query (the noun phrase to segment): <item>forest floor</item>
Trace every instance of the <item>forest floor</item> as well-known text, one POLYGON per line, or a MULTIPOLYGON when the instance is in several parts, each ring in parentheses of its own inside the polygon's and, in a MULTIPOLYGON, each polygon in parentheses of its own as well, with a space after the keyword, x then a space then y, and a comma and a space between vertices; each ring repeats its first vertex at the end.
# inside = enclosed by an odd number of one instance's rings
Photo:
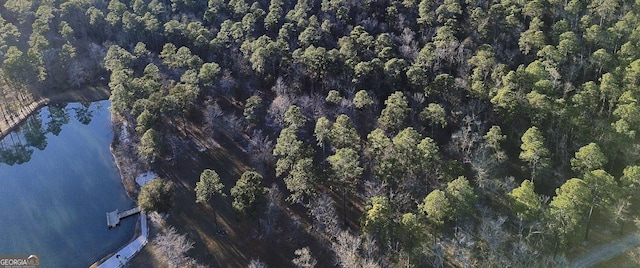
MULTIPOLYGON (((610 260, 615 257, 640 246, 640 233, 636 232, 626 236, 595 248, 590 251, 580 255, 575 258, 572 263, 572 267, 592 267, 600 263, 602 267, 636 267, 640 264, 636 263, 629 263, 630 266, 623 266, 619 264, 612 266, 610 260)), ((624 260, 625 255, 618 259, 619 262, 628 261, 632 260, 624 260)), ((638 256, 636 251, 636 262, 638 256)))
POLYGON ((571 261, 571 267, 640 267, 640 218, 634 218, 636 219, 628 220, 623 230, 617 231, 615 225, 609 224, 610 228, 597 228, 600 226, 606 226, 607 220, 599 216, 594 222, 596 226, 589 234, 589 239, 573 247, 568 257, 571 261))
POLYGON ((602 262, 592 267, 595 268, 605 268, 616 267, 625 268, 640 267, 640 246, 637 246, 624 251, 612 258, 602 262))
MULTIPOLYGON (((280 219, 271 235, 264 235, 257 217, 240 217, 233 211, 231 203, 233 198, 229 196, 225 198, 215 197, 207 204, 197 204, 195 200, 194 187, 202 171, 206 168, 216 170, 225 186, 224 192, 228 195, 231 188, 243 172, 250 169, 245 163, 249 163, 249 157, 242 146, 222 134, 213 139, 211 132, 189 122, 181 131, 190 141, 174 159, 165 159, 157 165, 156 170, 160 177, 173 181, 177 187, 173 206, 165 222, 167 226, 174 226, 180 234, 187 234, 189 239, 195 242, 194 248, 188 252, 189 256, 196 259, 198 263, 213 267, 246 267, 251 260, 258 259, 272 267, 289 267, 294 256, 293 252, 299 248, 309 246, 320 267, 328 267, 332 265, 331 253, 318 243, 309 230, 311 223, 294 207, 283 205, 280 219), (293 223, 292 216, 298 223, 293 223)), ((151 242, 129 263, 130 267, 162 267, 166 266, 151 242)), ((152 227, 152 235, 149 242, 164 228, 152 227)), ((265 181, 271 181, 265 177, 265 181)), ((281 191, 287 191, 281 187, 281 191)))
MULTIPOLYGON (((190 141, 180 148, 184 149, 173 159, 164 159, 156 165, 155 171, 163 178, 171 180, 178 185, 173 208, 164 222, 165 226, 151 226, 150 244, 131 260, 128 267, 167 267, 160 254, 154 247, 151 240, 169 226, 175 227, 180 234, 187 234, 189 239, 195 242, 194 248, 188 252, 188 256, 196 259, 198 263, 213 267, 245 267, 253 259, 258 259, 272 267, 289 267, 294 256, 293 251, 302 247, 309 246, 314 256, 319 262, 317 267, 333 267, 333 253, 319 243, 311 230, 309 219, 305 214, 306 209, 300 206, 284 206, 283 214, 287 217, 292 217, 301 223, 301 230, 294 230, 291 225, 291 221, 279 221, 274 234, 267 236, 262 235, 262 231, 257 218, 239 218, 232 209, 230 195, 226 198, 214 197, 209 203, 204 205, 195 203, 194 187, 201 171, 207 168, 215 170, 220 176, 227 194, 236 181, 244 171, 249 170, 249 156, 242 145, 223 135, 215 135, 198 124, 190 122, 185 125, 180 122, 174 122, 178 127, 167 127, 167 129, 180 129, 181 133, 172 133, 190 141)), ((576 256, 581 256, 624 235, 617 235, 603 228, 594 228, 587 243, 581 243, 569 256, 571 260, 579 261, 576 256)), ((350 208, 349 214, 350 226, 357 227, 360 208, 355 205, 350 208)), ((265 176, 265 185, 269 185, 275 181, 273 174, 265 176)), ((638 227, 634 226, 633 230, 628 226, 626 232, 638 232, 638 227)), ((341 216, 341 206, 335 207, 341 216)), ((285 187, 279 184, 281 191, 286 191, 285 187)), ((602 261, 608 258, 596 259, 602 261)))
MULTIPOLYGON (((583 250, 580 255, 574 256, 573 261, 576 267, 595 267, 599 268, 620 267, 640 267, 640 201, 637 197, 631 200, 634 205, 627 209, 630 211, 629 219, 625 221, 623 230, 613 231, 618 234, 616 238, 606 230, 611 228, 618 229, 613 227, 594 229, 594 234, 602 234, 607 239, 600 239, 599 243, 590 246, 587 250, 583 250)), ((602 224, 599 226, 607 226, 602 224)))

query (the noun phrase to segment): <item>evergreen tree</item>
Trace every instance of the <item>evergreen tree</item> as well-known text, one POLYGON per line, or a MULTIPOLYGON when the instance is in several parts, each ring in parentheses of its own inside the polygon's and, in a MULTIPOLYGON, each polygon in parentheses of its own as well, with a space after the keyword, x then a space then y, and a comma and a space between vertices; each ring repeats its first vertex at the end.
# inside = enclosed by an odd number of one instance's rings
MULTIPOLYGON (((209 169, 205 169, 200 176, 200 180, 196 184, 195 188, 196 202, 199 203, 207 203, 211 197, 216 196, 226 197, 226 194, 223 192, 224 186, 220 180, 219 175, 213 170, 209 169)), ((216 210, 214 208, 214 221, 217 229, 218 225, 216 210)))
POLYGON ((600 149, 598 145, 594 143, 591 143, 580 148, 578 152, 575 153, 575 157, 571 159, 571 165, 573 170, 580 173, 584 173, 592 171, 597 169, 601 169, 607 162, 606 156, 604 154, 600 149))
POLYGON ((328 161, 331 167, 331 170, 333 174, 333 184, 342 191, 344 221, 347 226, 346 203, 347 193, 350 193, 354 191, 359 179, 363 172, 363 168, 359 165, 359 156, 357 152, 350 148, 344 148, 340 149, 337 149, 335 154, 328 157, 328 161))
POLYGON ((258 208, 260 204, 264 203, 264 199, 268 189, 261 185, 263 177, 255 171, 245 171, 235 185, 231 190, 231 195, 234 199, 232 203, 234 210, 241 215, 254 215, 258 212, 258 208))
POLYGON ((299 203, 303 201, 305 197, 311 197, 315 192, 315 182, 316 184, 315 175, 313 169, 313 160, 310 158, 305 158, 296 162, 291 170, 288 175, 284 178, 284 182, 287 188, 292 194, 286 199, 292 203, 299 203))
POLYGON ((521 148, 520 159, 528 163, 532 171, 532 183, 536 177, 538 173, 540 168, 543 168, 549 165, 549 154, 548 150, 545 146, 545 141, 543 137, 538 128, 534 126, 528 129, 524 134, 521 139, 522 143, 520 147, 521 148))
POLYGON ((556 195, 549 205, 547 220, 549 225, 549 229, 552 233, 555 241, 555 250, 560 246, 565 246, 571 243, 576 236, 583 216, 589 205, 590 199, 590 192, 585 182, 581 179, 573 178, 564 183, 560 188, 556 189, 556 195))
POLYGON ((441 228, 447 220, 451 219, 454 210, 450 201, 444 191, 438 190, 434 190, 426 196, 420 209, 426 216, 429 223, 434 226, 435 230, 441 228))
POLYGON ((519 187, 514 189, 509 193, 509 197, 511 198, 512 210, 516 215, 519 219, 523 220, 532 221, 538 220, 541 214, 542 210, 542 206, 539 195, 535 191, 534 184, 528 180, 524 180, 519 187))
POLYGON ((138 197, 138 204, 143 212, 155 211, 159 213, 165 213, 169 211, 173 203, 173 198, 175 190, 175 186, 173 182, 159 178, 155 178, 144 185, 141 189, 140 193, 138 197))
POLYGON ((331 145, 335 149, 350 148, 356 151, 358 151, 360 147, 360 138, 353 125, 350 119, 347 115, 340 114, 337 118, 331 129, 330 136, 331 145))
POLYGON ((391 94, 385 102, 386 107, 382 111, 380 116, 378 120, 378 126, 389 133, 395 133, 399 130, 402 129, 408 116, 409 108, 407 99, 402 92, 398 92, 391 94))
POLYGON ((155 162, 160 155, 162 150, 162 143, 160 135, 157 131, 151 128, 144 133, 141 138, 140 145, 138 148, 138 152, 142 158, 151 163, 155 162))

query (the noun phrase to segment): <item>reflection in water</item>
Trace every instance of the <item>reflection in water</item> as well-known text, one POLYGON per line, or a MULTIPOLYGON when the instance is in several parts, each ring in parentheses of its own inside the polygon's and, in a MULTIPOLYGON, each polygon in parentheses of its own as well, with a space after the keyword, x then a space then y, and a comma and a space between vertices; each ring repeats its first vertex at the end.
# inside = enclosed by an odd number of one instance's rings
POLYGON ((11 133, 0 142, 0 163, 4 163, 9 165, 22 164, 29 161, 35 149, 44 150, 48 144, 46 135, 50 133, 56 136, 58 136, 62 130, 62 126, 70 122, 70 112, 74 112, 74 118, 84 125, 88 125, 92 119, 94 109, 100 109, 99 105, 92 106, 91 103, 83 103, 67 109, 67 104, 54 104, 48 106, 48 112, 39 113, 30 117, 21 125, 20 129, 11 133), (46 119, 46 123, 42 121, 46 119))
POLYGON ((26 142, 29 146, 32 146, 40 150, 44 150, 47 146, 46 133, 44 133, 43 128, 42 120, 37 116, 33 116, 26 121, 24 125, 22 134, 24 135, 26 142))
POLYGON ((105 212, 116 209, 125 210, 135 205, 127 196, 109 148, 113 134, 107 100, 89 105, 75 104, 59 105, 51 110, 45 108, 23 124, 18 132, 4 138, 0 146, 4 163, 0 164, 0 254, 37 254, 42 260, 42 267, 86 267, 122 246, 132 238, 138 217, 123 219, 118 227, 109 229, 106 224, 105 212), (51 126, 62 126, 57 136, 48 130, 57 128, 51 126))
POLYGON ((91 121, 93 114, 93 110, 90 109, 91 105, 90 103, 82 103, 80 107, 75 107, 71 109, 73 109, 75 113, 75 117, 78 121, 84 125, 88 125, 91 121))
POLYGON ((62 126, 69 123, 69 117, 68 112, 65 108, 67 104, 60 104, 58 105, 50 105, 48 111, 49 109, 49 115, 48 117, 49 121, 47 124, 47 133, 51 133, 56 136, 58 136, 62 129, 62 126))
POLYGON ((26 146, 22 144, 14 144, 8 149, 2 148, 2 151, 0 153, 0 161, 5 163, 9 165, 20 164, 26 163, 30 160, 33 150, 26 146))

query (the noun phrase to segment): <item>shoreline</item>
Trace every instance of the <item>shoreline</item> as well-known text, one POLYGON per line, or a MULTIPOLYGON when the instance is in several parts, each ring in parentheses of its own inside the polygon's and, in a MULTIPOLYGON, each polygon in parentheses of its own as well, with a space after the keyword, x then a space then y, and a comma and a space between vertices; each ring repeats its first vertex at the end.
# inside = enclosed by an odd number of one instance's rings
MULTIPOLYGON (((59 93, 55 93, 48 96, 43 94, 31 94, 33 101, 27 105, 21 106, 19 112, 12 112, 5 110, 0 106, 4 118, 0 118, 0 139, 2 139, 18 128, 32 115, 37 113, 43 108, 49 105, 53 104, 77 102, 93 102, 109 99, 111 93, 108 85, 99 85, 95 86, 88 86, 80 89, 59 93)), ((126 120, 116 117, 112 114, 110 120, 111 120, 114 136, 109 148, 121 178, 121 182, 127 195, 132 201, 136 202, 138 191, 135 180, 135 172, 142 174, 142 169, 135 159, 129 156, 133 148, 128 141, 128 137, 122 141, 123 135, 128 136, 126 120)), ((107 261, 117 253, 130 246, 132 243, 141 242, 143 247, 146 245, 148 237, 148 225, 146 221, 146 217, 141 214, 138 217, 135 229, 132 238, 116 250, 102 257, 97 261, 93 263, 90 267, 96 267, 107 261)))
POLYGON ((137 195, 139 191, 135 180, 138 175, 143 173, 144 169, 139 164, 135 158, 130 157, 135 151, 129 136, 128 125, 126 121, 118 116, 111 114, 111 119, 114 136, 110 148, 111 153, 121 178, 121 181, 128 196, 132 201, 137 202, 137 195))
MULTIPOLYGON (((32 94, 33 102, 26 106, 23 106, 18 113, 12 113, 5 120, 0 119, 0 140, 21 126, 28 117, 38 112, 43 108, 49 105, 53 104, 77 102, 95 102, 109 99, 111 93, 108 85, 99 85, 95 86, 88 86, 81 89, 58 93, 48 96, 37 94, 32 94)), ((110 146, 110 150, 128 197, 135 202, 136 201, 137 189, 135 185, 135 176, 131 176, 131 172, 141 171, 135 160, 127 156, 126 149, 131 150, 131 148, 117 148, 115 137, 120 138, 123 131, 126 131, 126 121, 121 118, 115 118, 111 114, 111 119, 114 136, 110 146), (127 166, 127 171, 122 167, 127 166), (116 126, 122 126, 118 129, 116 126)), ((7 117, 7 113, 3 114, 7 117)), ((119 144, 127 144, 121 142, 119 144)), ((7 112, 3 109, 2 112, 7 112)))
MULTIPOLYGON (((127 195, 131 200, 137 203, 136 199, 138 192, 138 188, 135 181, 136 177, 135 174, 142 174, 142 170, 135 158, 130 157, 133 148, 129 140, 127 121, 120 117, 111 114, 112 129, 114 134, 112 142, 110 146, 110 151, 117 169, 120 175, 122 184, 127 195)), ((132 238, 118 249, 106 255, 94 263, 89 267, 101 267, 105 265, 109 265, 116 261, 112 258, 115 254, 122 255, 118 252, 125 251, 130 247, 138 247, 133 244, 141 244, 140 248, 128 257, 125 257, 124 262, 125 264, 138 253, 148 243, 149 231, 148 218, 141 212, 137 220, 135 231, 132 238)), ((118 262, 123 263, 119 258, 116 258, 118 262)))
POLYGON ((135 228, 133 237, 113 252, 110 253, 101 258, 90 265, 89 267, 98 267, 100 266, 115 254, 135 241, 142 235, 141 224, 142 226, 142 215, 141 213, 136 221, 136 228, 135 228))
POLYGON ((25 120, 45 107, 52 104, 76 102, 92 102, 109 99, 110 91, 107 85, 99 85, 97 86, 88 86, 78 90, 73 90, 65 92, 52 94, 53 95, 48 96, 36 94, 32 94, 33 102, 21 107, 18 112, 12 112, 2 109, 4 118, 0 119, 0 139, 5 137, 23 124, 25 120))
POLYGON ((49 104, 48 99, 42 99, 33 102, 26 106, 21 107, 20 111, 9 114, 9 118, 5 115, 4 121, 0 119, 0 139, 2 139, 15 130, 28 118, 32 115, 36 113, 49 104))

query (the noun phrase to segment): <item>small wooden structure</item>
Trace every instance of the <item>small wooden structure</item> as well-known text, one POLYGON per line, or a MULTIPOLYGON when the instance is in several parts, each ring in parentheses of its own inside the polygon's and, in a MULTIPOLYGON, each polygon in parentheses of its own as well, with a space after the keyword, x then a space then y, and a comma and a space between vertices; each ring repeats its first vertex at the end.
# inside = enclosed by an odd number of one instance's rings
POLYGON ((120 213, 118 209, 114 210, 116 211, 108 212, 106 214, 107 220, 107 224, 109 228, 115 227, 119 224, 120 220, 120 219, 125 218, 138 213, 140 212, 140 207, 138 206, 120 213))

